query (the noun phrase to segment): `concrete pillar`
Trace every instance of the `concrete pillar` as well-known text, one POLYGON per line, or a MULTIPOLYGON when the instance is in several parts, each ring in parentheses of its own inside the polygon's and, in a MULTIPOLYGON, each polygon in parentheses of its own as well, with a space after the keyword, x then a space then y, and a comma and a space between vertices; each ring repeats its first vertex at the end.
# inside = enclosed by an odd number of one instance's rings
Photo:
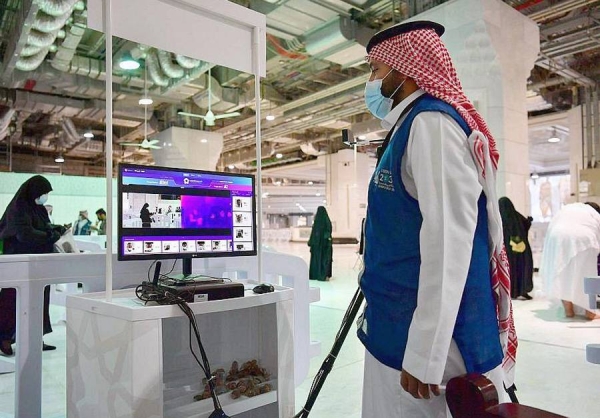
POLYGON ((582 106, 577 106, 567 111, 569 131, 570 174, 571 192, 575 194, 575 199, 572 201, 580 201, 579 190, 579 185, 580 171, 586 168, 584 164, 582 140, 583 142, 582 115, 582 106))
POLYGON ((350 149, 344 149, 335 154, 331 154, 318 157, 326 167, 326 208, 332 223, 334 241, 351 242, 358 242, 360 235, 361 221, 366 216, 367 196, 368 186, 376 164, 376 160, 363 153, 356 153, 350 149))
POLYGON ((520 213, 529 213, 529 199, 527 183, 529 177, 526 96, 526 83, 539 52, 539 30, 536 23, 500 0, 453 0, 418 15, 409 20, 431 20, 444 24, 446 31, 442 38, 454 62, 465 93, 485 119, 496 140, 501 157, 497 180, 498 197, 508 196, 520 213))
POLYGON ((157 144, 163 148, 156 150, 152 150, 153 157, 157 165, 161 166, 214 171, 218 162, 223 146, 223 135, 218 133, 177 127, 173 127, 161 132, 152 138, 161 141, 157 144))

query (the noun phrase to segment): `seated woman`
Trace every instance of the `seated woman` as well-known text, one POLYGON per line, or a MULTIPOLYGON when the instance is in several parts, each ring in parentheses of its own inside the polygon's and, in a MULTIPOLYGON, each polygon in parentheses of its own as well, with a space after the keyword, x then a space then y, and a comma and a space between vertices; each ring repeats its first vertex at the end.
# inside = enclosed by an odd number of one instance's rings
MULTIPOLYGON (((3 254, 35 254, 52 253, 54 245, 65 231, 64 227, 51 224, 49 218, 47 210, 44 206, 52 189, 50 182, 44 177, 37 175, 23 183, 10 203, 0 221, 0 240, 3 240, 3 254)), ((0 351, 6 355, 13 355, 12 345, 14 340, 16 328, 16 290, 12 288, 3 288, 0 292, 0 351)), ((49 314, 50 286, 46 286, 44 292, 43 335, 52 332, 49 314)), ((43 350, 52 350, 57 347, 44 344, 43 350)))

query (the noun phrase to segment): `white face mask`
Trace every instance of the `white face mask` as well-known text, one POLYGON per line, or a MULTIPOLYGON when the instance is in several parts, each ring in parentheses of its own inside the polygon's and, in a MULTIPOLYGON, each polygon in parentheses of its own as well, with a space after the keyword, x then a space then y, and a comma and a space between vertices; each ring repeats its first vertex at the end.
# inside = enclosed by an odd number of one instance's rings
POLYGON ((393 106, 393 98, 394 96, 402 86, 406 80, 406 77, 392 94, 390 97, 385 97, 381 91, 382 84, 383 80, 394 70, 390 70, 382 79, 376 79, 371 81, 367 81, 365 88, 365 102, 370 112, 376 117, 383 120, 390 112, 393 106))
POLYGON ((35 199, 35 203, 39 205, 43 205, 47 202, 48 198, 48 194, 45 194, 39 197, 40 198, 35 199))

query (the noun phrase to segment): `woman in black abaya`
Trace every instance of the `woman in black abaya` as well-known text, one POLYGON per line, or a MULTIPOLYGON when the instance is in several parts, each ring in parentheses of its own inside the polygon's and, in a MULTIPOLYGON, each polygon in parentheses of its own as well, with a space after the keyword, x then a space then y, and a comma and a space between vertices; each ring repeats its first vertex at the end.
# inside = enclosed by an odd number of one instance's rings
POLYGON ((531 299, 531 295, 527 294, 533 290, 533 260, 531 248, 528 239, 528 233, 531 226, 532 217, 527 218, 516 211, 512 202, 506 197, 499 198, 499 207, 503 225, 504 241, 509 262, 510 267, 511 289, 511 297, 514 298, 522 297, 526 299, 531 299))
POLYGON ((323 206, 319 206, 316 213, 308 243, 311 254, 309 276, 310 280, 316 280, 325 281, 332 276, 332 225, 326 210, 323 206))
POLYGON ((140 216, 142 223, 142 227, 145 228, 151 228, 152 218, 151 219, 151 214, 148 208, 149 208, 149 204, 145 203, 140 211, 140 216))
MULTIPOLYGON (((3 242, 3 254, 35 254, 52 253, 54 244, 64 232, 64 227, 52 225, 44 205, 52 188, 50 182, 44 177, 37 175, 23 183, 9 204, 0 220, 0 238, 3 242)), ((13 351, 11 345, 14 340, 16 328, 16 290, 12 288, 3 288, 0 292, 0 351, 6 355, 12 355, 13 351)), ((43 335, 52 332, 49 316, 49 286, 45 286, 44 294, 43 335)), ((44 344, 43 350, 52 350, 56 347, 44 344)))

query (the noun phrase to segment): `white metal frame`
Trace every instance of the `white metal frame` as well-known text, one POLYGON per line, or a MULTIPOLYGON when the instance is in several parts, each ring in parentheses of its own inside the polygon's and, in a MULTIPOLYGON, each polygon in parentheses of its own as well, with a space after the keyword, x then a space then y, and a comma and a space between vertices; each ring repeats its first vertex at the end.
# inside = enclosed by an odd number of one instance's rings
MULTIPOLYGON (((257 212, 258 280, 262 282, 262 213, 261 146, 260 77, 266 76, 266 47, 265 42, 266 16, 225 0, 88 0, 88 27, 106 33, 106 147, 107 213, 113 213, 112 189, 112 141, 113 131, 112 108, 112 39, 113 35, 181 54, 252 73, 255 77, 257 179, 257 212)), ((112 289, 112 216, 108 216, 107 225, 106 289, 112 289)), ((112 293, 106 292, 107 301, 111 301, 112 293)))

